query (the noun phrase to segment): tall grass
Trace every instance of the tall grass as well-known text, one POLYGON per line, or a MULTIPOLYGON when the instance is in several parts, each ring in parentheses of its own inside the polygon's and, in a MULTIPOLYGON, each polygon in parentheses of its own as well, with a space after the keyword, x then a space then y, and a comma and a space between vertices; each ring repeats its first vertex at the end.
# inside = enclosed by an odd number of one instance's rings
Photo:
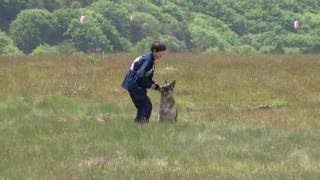
POLYGON ((154 107, 153 115, 149 124, 137 127, 133 122, 135 110, 127 93, 120 86, 123 77, 135 55, 129 54, 111 54, 106 56, 94 55, 29 56, 17 58, 1 57, 0 63, 0 179, 320 179, 320 153, 319 128, 320 88, 319 55, 245 55, 223 54, 170 54, 157 63, 155 80, 161 83, 165 80, 177 80, 175 95, 179 109, 178 122, 174 124, 157 124, 156 119, 156 112, 159 101, 159 93, 149 91, 154 107))

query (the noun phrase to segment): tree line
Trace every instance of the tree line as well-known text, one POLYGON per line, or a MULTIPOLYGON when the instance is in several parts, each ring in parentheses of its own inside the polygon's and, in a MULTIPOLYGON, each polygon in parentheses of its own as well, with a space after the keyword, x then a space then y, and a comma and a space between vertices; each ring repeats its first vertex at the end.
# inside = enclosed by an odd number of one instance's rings
POLYGON ((20 54, 63 53, 84 52, 88 53, 103 52, 138 52, 145 51, 153 41, 160 41, 166 43, 171 51, 178 52, 192 51, 209 52, 223 51, 241 53, 315 53, 320 52, 320 0, 310 0, 299 1, 291 0, 163 0, 54 0, 50 1, 40 0, 0 0, 0 54, 20 54), (295 20, 299 22, 299 27, 292 26, 295 20), (81 15, 85 18, 80 21, 81 15))

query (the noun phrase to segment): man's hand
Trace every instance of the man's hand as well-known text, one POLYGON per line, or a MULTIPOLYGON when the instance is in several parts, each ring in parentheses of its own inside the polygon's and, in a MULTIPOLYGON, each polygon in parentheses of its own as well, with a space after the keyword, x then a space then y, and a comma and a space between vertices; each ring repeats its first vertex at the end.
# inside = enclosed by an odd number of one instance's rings
POLYGON ((155 83, 153 85, 152 83, 151 89, 158 90, 156 91, 161 91, 161 89, 159 85, 155 83))

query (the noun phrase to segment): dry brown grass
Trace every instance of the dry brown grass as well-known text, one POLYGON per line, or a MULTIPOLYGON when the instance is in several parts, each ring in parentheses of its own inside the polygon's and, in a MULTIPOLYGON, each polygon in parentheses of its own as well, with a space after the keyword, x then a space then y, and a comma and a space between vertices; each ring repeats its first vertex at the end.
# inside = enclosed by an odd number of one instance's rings
MULTIPOLYGON (((246 55, 224 54, 170 54, 157 63, 155 79, 161 83, 166 79, 178 81, 175 94, 180 108, 180 119, 191 116, 196 117, 200 121, 209 113, 214 114, 217 119, 226 119, 240 121, 269 122, 276 123, 280 122, 295 125, 305 124, 316 121, 319 117, 320 97, 319 93, 320 85, 320 76, 319 69, 320 65, 319 56, 313 55, 246 55), (254 109, 261 105, 270 105, 271 109, 254 109)), ((0 95, 5 96, 25 93, 35 95, 62 95, 92 99, 100 99, 126 106, 130 102, 126 92, 119 86, 126 71, 135 55, 129 54, 111 54, 104 57, 99 55, 28 56, 17 58, 1 58, 0 84, 1 88, 0 95)), ((158 94, 150 92, 156 106, 158 102, 158 94)))

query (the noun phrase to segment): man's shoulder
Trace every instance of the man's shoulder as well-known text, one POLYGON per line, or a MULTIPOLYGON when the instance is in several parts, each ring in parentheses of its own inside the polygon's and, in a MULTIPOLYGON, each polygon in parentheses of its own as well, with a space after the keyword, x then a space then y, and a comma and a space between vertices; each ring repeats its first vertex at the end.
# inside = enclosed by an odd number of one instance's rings
POLYGON ((142 56, 145 60, 153 62, 153 57, 151 52, 148 52, 146 53, 142 56))

